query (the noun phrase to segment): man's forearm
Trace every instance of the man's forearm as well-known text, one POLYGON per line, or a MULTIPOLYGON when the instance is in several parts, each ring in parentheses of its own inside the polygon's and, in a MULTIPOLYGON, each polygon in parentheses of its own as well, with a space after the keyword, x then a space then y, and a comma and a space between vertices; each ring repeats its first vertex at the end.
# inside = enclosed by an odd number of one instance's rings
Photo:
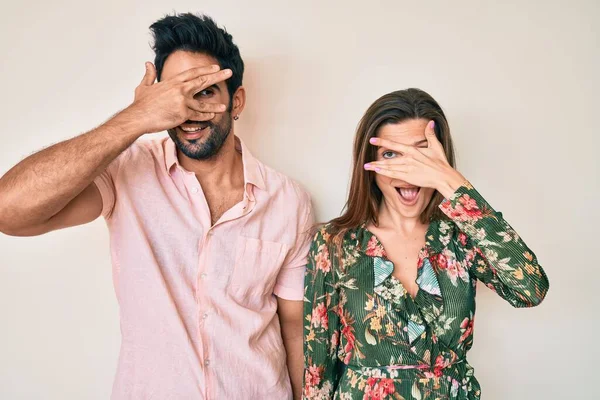
POLYGON ((0 222, 3 226, 22 227, 43 223, 60 211, 75 197, 82 191, 122 152, 140 136, 135 119, 127 112, 121 112, 100 127, 72 139, 59 143, 26 158, 6 173, 0 180, 0 222))
POLYGON ((294 396, 294 400, 298 400, 301 399, 302 392, 303 372, 303 339, 302 335, 295 336, 297 337, 285 339, 285 344, 287 355, 287 364, 294 396))

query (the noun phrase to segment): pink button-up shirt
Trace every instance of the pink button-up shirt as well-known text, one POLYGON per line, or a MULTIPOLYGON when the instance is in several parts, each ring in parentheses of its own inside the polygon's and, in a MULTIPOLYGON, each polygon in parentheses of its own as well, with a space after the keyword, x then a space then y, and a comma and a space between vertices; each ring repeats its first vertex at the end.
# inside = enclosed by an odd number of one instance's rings
POLYGON ((291 389, 278 319, 275 295, 288 300, 302 300, 304 272, 310 239, 307 234, 313 222, 309 196, 298 184, 255 159, 242 142, 235 138, 242 155, 246 190, 242 201, 229 210, 211 227, 209 209, 201 187, 194 174, 183 169, 178 162, 175 145, 169 137, 136 142, 113 162, 95 181, 103 200, 103 214, 109 228, 115 290, 119 302, 122 342, 117 372, 113 388, 112 399, 209 399, 214 400, 291 399, 291 389))

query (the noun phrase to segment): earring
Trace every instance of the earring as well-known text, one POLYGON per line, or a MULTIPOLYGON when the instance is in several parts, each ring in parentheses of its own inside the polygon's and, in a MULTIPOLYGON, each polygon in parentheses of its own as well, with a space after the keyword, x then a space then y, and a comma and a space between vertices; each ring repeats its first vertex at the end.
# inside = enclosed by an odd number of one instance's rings
POLYGON ((239 118, 239 117, 237 114, 236 117, 235 115, 233 119, 237 121, 239 118))

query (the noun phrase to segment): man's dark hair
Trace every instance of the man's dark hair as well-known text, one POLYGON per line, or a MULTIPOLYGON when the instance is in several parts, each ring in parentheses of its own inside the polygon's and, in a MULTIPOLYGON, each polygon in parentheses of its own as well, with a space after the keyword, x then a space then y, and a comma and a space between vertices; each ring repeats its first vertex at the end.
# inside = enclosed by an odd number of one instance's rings
POLYGON ((226 82, 230 98, 242 84, 244 65, 238 47, 233 42, 232 37, 225 29, 218 26, 213 19, 205 15, 197 15, 190 13, 180 14, 168 15, 152 24, 150 28, 154 37, 155 64, 157 71, 157 76, 160 81, 164 64, 168 56, 174 52, 180 50, 205 54, 215 58, 222 69, 232 69, 232 75, 226 82))

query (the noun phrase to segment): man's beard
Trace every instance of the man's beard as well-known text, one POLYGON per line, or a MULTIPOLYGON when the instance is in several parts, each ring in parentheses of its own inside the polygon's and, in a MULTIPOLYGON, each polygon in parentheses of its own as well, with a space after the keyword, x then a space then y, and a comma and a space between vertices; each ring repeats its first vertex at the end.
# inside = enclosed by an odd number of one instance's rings
POLYGON ((199 160, 207 160, 217 155, 225 142, 231 131, 232 123, 231 112, 222 113, 222 119, 217 125, 211 121, 207 121, 203 123, 210 131, 208 136, 203 143, 199 143, 204 137, 184 142, 178 137, 176 129, 169 129, 168 133, 171 138, 179 150, 186 156, 192 159, 199 160))

